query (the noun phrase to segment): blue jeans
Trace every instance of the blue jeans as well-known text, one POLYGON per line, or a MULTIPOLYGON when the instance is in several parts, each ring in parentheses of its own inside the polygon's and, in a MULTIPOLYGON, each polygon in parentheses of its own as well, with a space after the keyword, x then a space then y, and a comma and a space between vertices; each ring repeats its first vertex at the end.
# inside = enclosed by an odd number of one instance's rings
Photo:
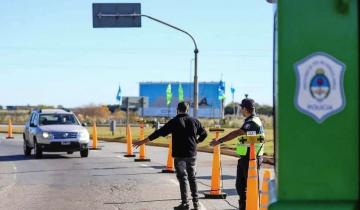
POLYGON ((175 156, 174 160, 177 179, 178 179, 180 187, 181 197, 182 203, 188 203, 187 198, 187 179, 189 182, 193 202, 198 202, 198 190, 196 180, 196 157, 186 158, 176 158, 175 156))

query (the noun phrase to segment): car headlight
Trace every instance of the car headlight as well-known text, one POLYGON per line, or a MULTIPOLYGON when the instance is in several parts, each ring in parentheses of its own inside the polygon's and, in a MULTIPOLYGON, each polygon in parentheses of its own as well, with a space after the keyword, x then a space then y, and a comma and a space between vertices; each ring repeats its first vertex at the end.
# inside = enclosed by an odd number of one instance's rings
POLYGON ((89 139, 89 135, 87 131, 82 131, 78 133, 79 138, 82 139, 89 139))
POLYGON ((42 134, 43 138, 49 138, 50 136, 51 135, 47 132, 43 132, 42 134))

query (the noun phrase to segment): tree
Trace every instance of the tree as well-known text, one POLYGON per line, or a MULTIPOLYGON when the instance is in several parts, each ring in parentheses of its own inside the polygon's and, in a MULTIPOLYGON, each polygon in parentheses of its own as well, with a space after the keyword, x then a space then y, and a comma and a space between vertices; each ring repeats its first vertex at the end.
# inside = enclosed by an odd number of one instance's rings
POLYGON ((53 109, 56 107, 49 105, 40 104, 36 106, 36 108, 41 109, 53 109))
POLYGON ((107 105, 108 108, 111 113, 113 114, 118 111, 120 110, 120 105, 118 104, 114 104, 116 105, 107 105))
POLYGON ((87 121, 91 121, 95 120, 104 121, 108 120, 109 117, 111 113, 110 112, 107 106, 103 106, 87 105, 89 106, 78 108, 76 108, 73 110, 76 115, 81 117, 82 118, 87 121))
POLYGON ((270 116, 274 115, 273 114, 273 107, 269 105, 262 105, 256 104, 256 112, 259 114, 270 116))
MULTIPOLYGON (((256 113, 262 115, 272 116, 273 114, 273 107, 269 105, 261 105, 256 103, 255 106, 256 113)), ((229 103, 229 104, 225 106, 225 115, 233 115, 234 113, 234 107, 233 103, 229 103)), ((235 103, 235 113, 239 112, 238 111, 238 108, 240 108, 240 104, 236 102, 235 103)))
POLYGON ((239 112, 238 111, 239 105, 240 107, 239 103, 238 103, 234 102, 236 103, 231 103, 225 106, 224 114, 227 115, 233 115, 234 113, 234 104, 235 106, 235 113, 239 112))

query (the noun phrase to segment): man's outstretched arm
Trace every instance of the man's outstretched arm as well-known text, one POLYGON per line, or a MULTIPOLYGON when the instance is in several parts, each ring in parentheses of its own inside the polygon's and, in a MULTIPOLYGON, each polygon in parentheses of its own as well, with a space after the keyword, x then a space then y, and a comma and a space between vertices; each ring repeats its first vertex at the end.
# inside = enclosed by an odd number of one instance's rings
POLYGON ((164 125, 164 126, 159 129, 155 131, 146 138, 143 140, 134 142, 133 145, 136 149, 137 148, 143 144, 145 144, 149 142, 150 141, 154 140, 159 137, 161 136, 165 136, 171 133, 172 129, 172 120, 169 121, 169 122, 164 125))
POLYGON ((143 144, 145 144, 149 142, 150 140, 148 137, 143 140, 134 142, 133 143, 133 147, 134 145, 135 149, 142 145, 143 144))

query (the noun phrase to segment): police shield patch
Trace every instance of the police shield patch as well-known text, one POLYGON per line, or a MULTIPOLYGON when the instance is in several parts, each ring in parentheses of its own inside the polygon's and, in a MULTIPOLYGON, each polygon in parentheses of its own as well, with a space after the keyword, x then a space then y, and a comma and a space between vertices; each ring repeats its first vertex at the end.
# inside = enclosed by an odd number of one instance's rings
POLYGON ((345 98, 343 85, 343 81, 345 66, 342 62, 327 54, 322 52, 317 52, 296 63, 295 67, 297 83, 297 87, 295 99, 295 104, 298 110, 314 118, 318 123, 322 123, 326 118, 343 110, 345 106, 345 98))

